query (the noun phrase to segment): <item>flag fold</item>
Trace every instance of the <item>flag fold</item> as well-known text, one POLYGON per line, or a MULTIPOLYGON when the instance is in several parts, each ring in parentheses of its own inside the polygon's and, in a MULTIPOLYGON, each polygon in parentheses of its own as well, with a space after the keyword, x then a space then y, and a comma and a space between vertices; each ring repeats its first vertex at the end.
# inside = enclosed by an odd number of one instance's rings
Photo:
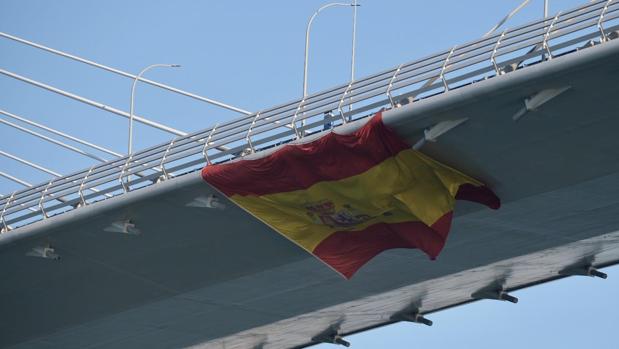
POLYGON ((395 248, 418 248, 434 260, 444 247, 451 224, 455 200, 466 200, 480 203, 494 209, 500 208, 500 200, 492 191, 480 182, 415 150, 382 122, 382 113, 378 113, 356 132, 344 135, 331 132, 315 140, 285 145, 273 152, 256 158, 235 160, 231 162, 207 166, 202 171, 203 179, 245 210, 287 238, 317 257, 348 279, 362 266, 382 251, 395 248))

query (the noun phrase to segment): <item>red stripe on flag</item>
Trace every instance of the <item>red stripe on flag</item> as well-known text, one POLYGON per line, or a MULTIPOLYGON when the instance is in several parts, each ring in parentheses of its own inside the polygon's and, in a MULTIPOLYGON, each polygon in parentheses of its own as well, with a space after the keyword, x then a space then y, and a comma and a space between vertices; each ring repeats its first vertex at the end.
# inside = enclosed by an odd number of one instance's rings
POLYGON ((456 200, 463 200, 470 201, 482 204, 492 209, 499 209, 501 205, 500 199, 496 195, 494 192, 485 186, 476 186, 469 183, 461 184, 455 197, 456 200))
POLYGON ((335 269, 349 280, 356 271, 375 256, 386 250, 397 248, 417 248, 423 251, 432 259, 436 258, 444 246, 450 228, 452 217, 452 212, 448 212, 430 227, 418 221, 398 223, 378 223, 370 226, 360 231, 340 231, 332 234, 324 240, 314 249, 313 254, 335 269))
POLYGON ((342 135, 332 132, 310 143, 286 145, 268 156, 257 159, 235 161, 214 166, 206 166, 202 171, 202 178, 228 196, 237 195, 262 195, 306 189, 317 182, 338 180, 360 174, 377 165, 405 149, 409 149, 410 145, 405 142, 392 130, 383 124, 380 111, 360 129, 350 135, 342 135))

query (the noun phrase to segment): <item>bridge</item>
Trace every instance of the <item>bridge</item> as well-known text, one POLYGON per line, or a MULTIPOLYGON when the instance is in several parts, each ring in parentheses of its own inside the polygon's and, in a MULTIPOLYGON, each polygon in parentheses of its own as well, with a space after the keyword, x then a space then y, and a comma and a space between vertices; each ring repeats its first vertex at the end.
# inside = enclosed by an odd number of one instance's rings
MULTIPOLYGON (((0 310, 19 315, 3 326, 0 345, 18 348, 51 343, 64 347, 79 347, 80 339, 95 343, 105 332, 105 340, 126 346, 203 346, 217 348, 269 348, 298 347, 339 340, 346 335, 398 321, 426 322, 433 312, 480 299, 517 300, 508 295, 511 291, 571 275, 605 276, 599 269, 619 262, 618 171, 615 111, 619 108, 614 81, 619 81, 619 2, 600 0, 512 29, 494 32, 482 38, 351 82, 187 134, 170 130, 175 136, 170 141, 63 176, 3 195, 0 199, 0 278, 0 310), (422 151, 489 184, 505 202, 500 211, 491 214, 472 205, 459 204, 451 238, 438 262, 430 262, 417 251, 393 250, 379 256, 347 282, 312 257, 234 205, 202 181, 199 171, 205 165, 223 162, 331 131, 348 132, 356 129, 378 110, 384 110, 384 121, 412 144, 425 140, 422 151), (428 130, 451 122, 460 124, 436 139, 428 136, 428 130)), ((2 69, 2 74, 119 114, 125 113, 2 69)))

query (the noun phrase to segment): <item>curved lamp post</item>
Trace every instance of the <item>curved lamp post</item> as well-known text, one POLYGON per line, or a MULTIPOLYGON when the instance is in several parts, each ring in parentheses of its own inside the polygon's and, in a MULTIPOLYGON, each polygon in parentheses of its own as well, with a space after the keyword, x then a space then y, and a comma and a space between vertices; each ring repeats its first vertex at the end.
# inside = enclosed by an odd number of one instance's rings
POLYGON ((152 68, 159 67, 180 67, 180 64, 152 64, 141 71, 135 78, 132 85, 130 106, 129 131, 128 150, 128 154, 132 154, 133 125, 134 111, 134 107, 135 89, 138 81, 144 73, 152 68))
POLYGON ((355 46, 356 16, 356 7, 361 5, 356 4, 356 0, 352 3, 329 3, 324 5, 317 10, 310 18, 308 22, 306 30, 305 51, 304 67, 303 82, 303 97, 305 98, 307 95, 307 76, 308 66, 309 44, 310 32, 312 23, 315 18, 321 11, 330 7, 342 6, 349 7, 353 7, 354 11, 353 22, 353 44, 352 55, 353 53, 351 72, 351 76, 354 77, 354 57, 355 51, 354 44, 355 46))

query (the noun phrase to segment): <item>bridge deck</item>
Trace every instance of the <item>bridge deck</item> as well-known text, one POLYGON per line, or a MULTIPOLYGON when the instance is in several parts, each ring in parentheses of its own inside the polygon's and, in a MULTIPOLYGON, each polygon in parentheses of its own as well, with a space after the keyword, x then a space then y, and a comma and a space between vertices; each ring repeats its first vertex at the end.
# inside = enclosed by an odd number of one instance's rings
POLYGON ((385 121, 413 143, 425 128, 445 119, 469 117, 469 121, 422 150, 429 154, 485 181, 496 190, 505 203, 498 213, 461 203, 447 247, 437 261, 430 262, 417 250, 393 250, 373 260, 348 282, 230 203, 224 211, 186 207, 196 196, 212 194, 212 189, 192 173, 31 224, 0 236, 0 310, 15 317, 0 324, 0 346, 85 348, 124 347, 173 347, 206 344, 215 348, 247 348, 263 343, 272 348, 302 346, 331 325, 339 324, 345 334, 390 322, 390 316, 414 303, 426 313, 472 300, 469 294, 481 288, 502 283, 509 290, 558 277, 559 269, 588 263, 601 267, 619 261, 619 152, 616 83, 619 79, 619 41, 613 41, 385 112, 385 121), (523 105, 523 99, 544 88, 572 87, 517 123, 510 119, 523 105), (111 222, 131 217, 143 234, 137 237, 103 231, 111 222), (24 257, 31 248, 47 243, 53 244, 62 258, 58 261, 24 257))

